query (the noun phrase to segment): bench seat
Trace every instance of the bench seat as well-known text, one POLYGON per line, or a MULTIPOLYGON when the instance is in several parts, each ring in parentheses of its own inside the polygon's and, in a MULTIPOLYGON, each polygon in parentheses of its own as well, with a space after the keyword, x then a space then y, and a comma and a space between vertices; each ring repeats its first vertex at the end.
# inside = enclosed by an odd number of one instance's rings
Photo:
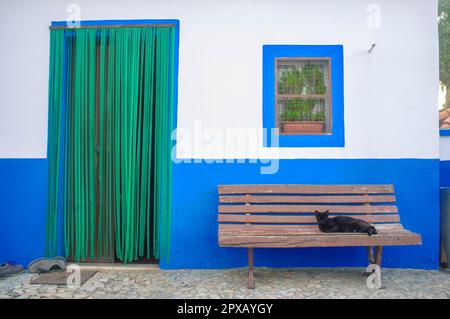
POLYGON ((417 234, 401 228, 390 225, 377 226, 378 235, 367 236, 367 234, 353 233, 322 233, 316 226, 309 228, 298 226, 276 226, 254 225, 243 225, 221 224, 219 227, 219 245, 231 247, 268 248, 311 247, 341 247, 364 246, 387 246, 410 245, 417 245, 421 244, 421 236, 417 234))

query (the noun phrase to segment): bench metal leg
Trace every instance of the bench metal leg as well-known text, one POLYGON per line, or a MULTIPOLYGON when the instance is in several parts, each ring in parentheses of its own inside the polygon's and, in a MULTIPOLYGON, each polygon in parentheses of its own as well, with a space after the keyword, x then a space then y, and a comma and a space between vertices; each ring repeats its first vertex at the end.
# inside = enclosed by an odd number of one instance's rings
POLYGON ((375 264, 376 264, 381 267, 382 255, 382 246, 377 246, 375 250, 375 264))
MULTIPOLYGON (((371 246, 367 246, 368 258, 368 262, 369 266, 373 264, 375 264, 375 258, 373 248, 375 248, 371 246)), ((366 269, 367 270, 363 273, 367 276, 371 275, 372 273, 373 272, 369 271, 366 269)))
POLYGON ((369 264, 371 264, 375 263, 374 253, 373 252, 373 247, 371 246, 366 247, 368 248, 368 258, 369 264))
POLYGON ((254 289, 255 286, 254 281, 254 271, 253 252, 253 248, 248 248, 248 268, 249 266, 248 273, 248 289, 254 289))

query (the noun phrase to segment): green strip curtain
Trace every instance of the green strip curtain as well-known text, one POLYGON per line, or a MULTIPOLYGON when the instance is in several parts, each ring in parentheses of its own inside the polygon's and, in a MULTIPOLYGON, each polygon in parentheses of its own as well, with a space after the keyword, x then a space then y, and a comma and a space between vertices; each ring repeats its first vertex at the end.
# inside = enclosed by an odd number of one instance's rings
POLYGON ((48 146, 49 168, 49 199, 47 229, 47 255, 56 255, 58 250, 58 220, 62 221, 62 232, 65 254, 77 261, 100 259, 111 260, 115 257, 124 262, 130 262, 141 257, 159 259, 161 254, 168 256, 170 243, 171 179, 171 138, 173 111, 174 79, 174 53, 175 27, 153 27, 133 28, 114 28, 51 30, 49 101, 49 131, 48 146))

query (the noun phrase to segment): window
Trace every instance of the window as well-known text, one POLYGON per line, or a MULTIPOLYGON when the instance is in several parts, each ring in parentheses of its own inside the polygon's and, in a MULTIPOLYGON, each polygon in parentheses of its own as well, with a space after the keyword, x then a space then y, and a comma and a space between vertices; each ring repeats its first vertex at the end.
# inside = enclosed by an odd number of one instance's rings
POLYGON ((277 95, 276 100, 277 123, 276 127, 280 129, 280 134, 327 134, 331 132, 330 60, 319 58, 315 59, 311 58, 281 58, 276 60, 276 83, 277 87, 276 92, 277 95))
POLYGON ((263 45, 263 126, 266 130, 265 147, 341 147, 345 146, 344 135, 343 65, 343 46, 339 45, 263 45), (274 134, 277 139, 279 143, 275 142, 274 134))

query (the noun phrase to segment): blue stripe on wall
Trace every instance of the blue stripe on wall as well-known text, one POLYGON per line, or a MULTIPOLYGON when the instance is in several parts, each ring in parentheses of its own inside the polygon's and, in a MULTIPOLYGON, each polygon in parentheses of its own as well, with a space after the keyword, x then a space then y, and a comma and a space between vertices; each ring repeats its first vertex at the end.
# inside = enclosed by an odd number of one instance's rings
POLYGON ((440 186, 443 187, 450 187, 450 161, 440 161, 440 186))
POLYGON ((47 212, 47 159, 0 159, 0 215, 1 219, 0 224, 0 263, 6 261, 12 261, 23 264, 25 266, 33 259, 43 256, 45 248, 45 228, 47 212))
MULTIPOLYGON (((351 184, 390 183, 394 184, 398 200, 398 205, 403 225, 408 229, 421 234, 423 238, 423 246, 397 247, 388 247, 384 250, 383 266, 434 269, 438 267, 439 221, 439 161, 432 159, 392 159, 386 160, 281 160, 277 175, 260 175, 260 164, 178 164, 173 166, 173 202, 171 252, 169 263, 161 262, 161 268, 221 268, 246 266, 247 262, 245 248, 219 248, 217 242, 217 184, 277 183, 320 184, 351 184)), ((348 266, 367 266, 366 248, 360 247, 354 248, 314 248, 292 249, 255 249, 255 266, 282 267, 325 267, 348 266)))
MULTIPOLYGON (((423 245, 415 247, 387 247, 384 251, 383 266, 436 269, 438 265, 439 221, 439 161, 414 159, 363 160, 280 160, 278 173, 274 175, 260 175, 260 164, 178 164, 173 166, 173 205, 171 251, 169 262, 161 260, 161 268, 169 269, 184 268, 214 268, 241 267, 246 265, 246 251, 240 248, 219 248, 217 244, 217 184, 263 183, 354 184, 377 183, 391 183, 395 185, 402 222, 406 228, 423 235, 423 245)), ((44 254, 47 193, 47 159, 0 159, 0 212, 1 216, 0 233, 0 261, 13 260, 25 265, 34 258, 40 257, 44 254)), ((367 258, 365 248, 350 248, 263 249, 255 250, 255 262, 257 266, 284 267, 310 267, 365 266, 367 258)))

